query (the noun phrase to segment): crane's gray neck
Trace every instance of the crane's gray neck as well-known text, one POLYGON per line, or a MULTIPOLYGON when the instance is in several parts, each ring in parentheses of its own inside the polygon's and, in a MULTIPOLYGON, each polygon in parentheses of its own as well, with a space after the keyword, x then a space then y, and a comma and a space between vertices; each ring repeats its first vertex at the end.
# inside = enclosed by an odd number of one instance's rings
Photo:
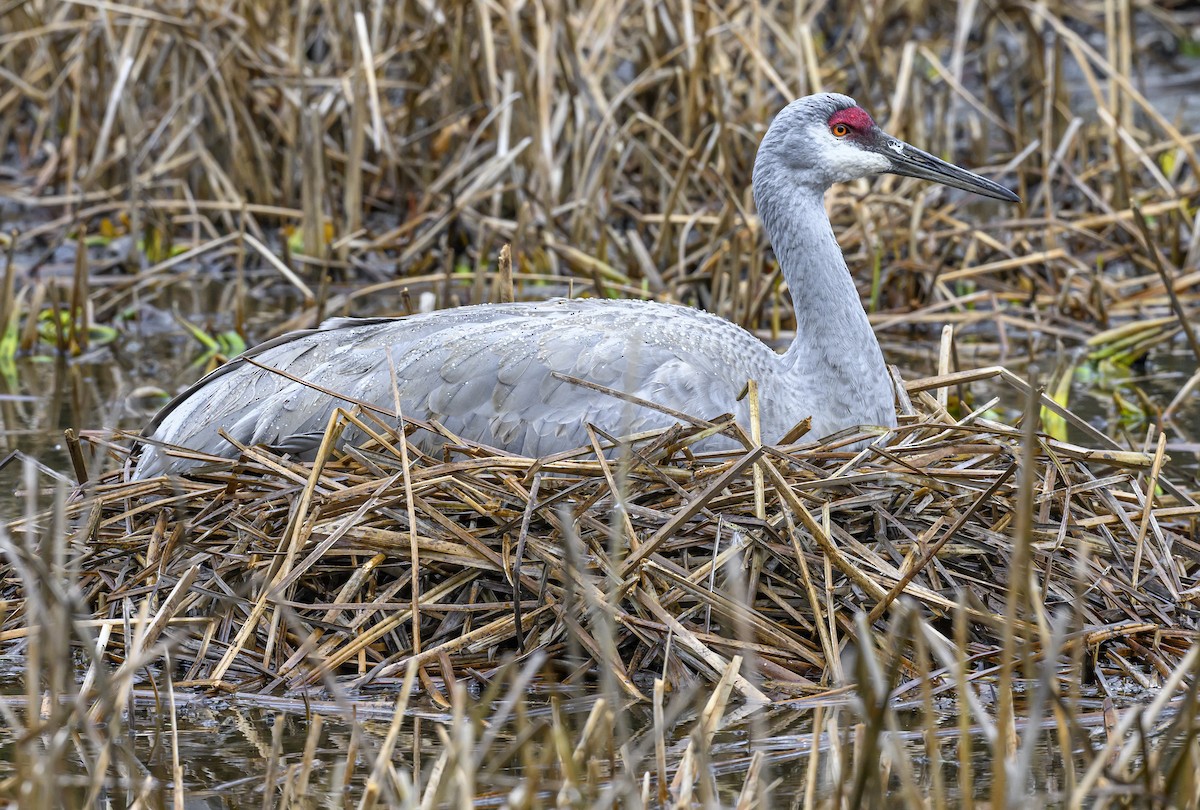
POLYGON ((860 422, 888 425, 895 424, 892 385, 876 338, 871 328, 824 207, 824 190, 819 183, 808 184, 794 172, 755 168, 754 191, 758 212, 778 259, 793 302, 797 335, 783 356, 784 376, 790 388, 797 412, 780 416, 785 420, 813 415, 813 432, 820 436, 860 422))

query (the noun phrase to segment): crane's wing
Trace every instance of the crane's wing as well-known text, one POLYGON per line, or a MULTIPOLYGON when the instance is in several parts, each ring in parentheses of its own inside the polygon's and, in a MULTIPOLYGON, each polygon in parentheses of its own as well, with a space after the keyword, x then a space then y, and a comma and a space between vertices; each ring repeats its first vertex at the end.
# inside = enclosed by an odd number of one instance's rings
MULTIPOLYGON (((159 441, 217 455, 230 455, 234 450, 218 433, 219 428, 244 444, 263 444, 302 454, 318 445, 333 408, 357 400, 394 414, 396 391, 405 417, 439 421, 458 435, 525 455, 539 455, 584 445, 588 422, 619 435, 675 423, 668 415, 565 381, 555 374, 580 378, 703 418, 742 409, 735 399, 747 380, 777 357, 765 345, 729 321, 689 308, 648 302, 575 300, 528 304, 472 306, 398 319, 336 319, 321 327, 268 342, 210 374, 166 406, 144 433, 159 441), (288 378, 312 382, 322 390, 288 378)), ((135 474, 138 478, 186 468, 186 462, 166 457, 157 447, 147 446, 135 474)))

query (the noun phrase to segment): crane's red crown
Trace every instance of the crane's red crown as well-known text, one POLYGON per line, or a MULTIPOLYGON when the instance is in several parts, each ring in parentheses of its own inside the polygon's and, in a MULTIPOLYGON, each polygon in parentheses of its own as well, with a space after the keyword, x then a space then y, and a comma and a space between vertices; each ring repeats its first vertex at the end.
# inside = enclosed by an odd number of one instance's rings
POLYGON ((845 125, 853 131, 866 132, 874 127, 875 123, 869 113, 860 107, 855 106, 837 111, 829 118, 828 124, 831 128, 839 124, 845 125))

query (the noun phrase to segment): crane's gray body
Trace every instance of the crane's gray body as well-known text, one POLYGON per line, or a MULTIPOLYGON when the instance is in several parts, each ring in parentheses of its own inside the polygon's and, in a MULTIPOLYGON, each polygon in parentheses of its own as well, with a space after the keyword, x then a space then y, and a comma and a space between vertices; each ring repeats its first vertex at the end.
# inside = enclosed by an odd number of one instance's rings
MULTIPOLYGON (((333 409, 357 400, 394 414, 397 393, 404 416, 439 421, 456 435, 525 455, 540 455, 585 445, 589 422, 615 435, 675 424, 670 416, 561 379, 556 373, 589 381, 704 419, 731 412, 747 425, 748 403, 737 399, 751 378, 759 385, 763 439, 772 443, 805 417, 812 417, 812 432, 819 437, 857 424, 895 425, 894 394, 889 374, 824 210, 823 193, 832 183, 892 169, 889 157, 833 138, 827 125, 831 114, 856 106, 847 96, 823 94, 794 101, 774 120, 760 147, 753 174, 757 209, 774 247, 793 300, 798 331, 789 349, 779 354, 739 326, 714 315, 683 306, 640 301, 558 300, 540 303, 484 304, 395 319, 336 319, 317 329, 286 335, 254 349, 204 378, 166 406, 144 432, 157 441, 225 457, 236 452, 218 430, 247 445, 264 444, 303 454, 317 446, 333 409), (311 381, 324 392, 289 378, 311 381)), ((133 477, 184 472, 196 463, 147 444, 133 477)), ((880 150, 900 150, 908 145, 887 139, 880 150)), ((730 441, 718 436, 707 441, 710 448, 730 441)), ((969 182, 991 183, 967 172, 969 182)), ((428 446, 435 437, 416 438, 428 446)))
MULTIPOLYGON (((301 453, 317 447, 333 408, 367 401, 393 414, 398 392, 402 414, 424 420, 437 420, 457 435, 532 457, 586 444, 588 423, 621 435, 676 423, 674 417, 565 381, 553 373, 579 378, 702 418, 732 413, 748 426, 748 403, 737 398, 749 379, 760 381, 761 423, 765 440, 775 441, 805 416, 815 415, 819 436, 862 421, 860 413, 871 413, 870 423, 884 423, 889 413, 874 406, 869 388, 846 391, 853 399, 838 398, 841 413, 811 414, 811 403, 821 392, 807 390, 804 374, 785 370, 786 359, 745 330, 716 316, 679 306, 638 301, 560 300, 536 304, 480 305, 398 319, 342 319, 251 352, 257 366, 239 357, 185 393, 152 429, 151 435, 171 436, 184 446, 212 451, 228 446, 217 428, 246 445, 262 444, 301 453), (344 401, 266 369, 278 369, 346 396, 344 401)), ((156 447, 147 447, 136 472, 142 478, 182 466, 156 447)), ((437 437, 421 431, 414 438, 428 450, 437 437)), ((725 446, 721 436, 707 443, 709 447, 725 446)), ((352 429, 343 439, 358 438, 352 429)))

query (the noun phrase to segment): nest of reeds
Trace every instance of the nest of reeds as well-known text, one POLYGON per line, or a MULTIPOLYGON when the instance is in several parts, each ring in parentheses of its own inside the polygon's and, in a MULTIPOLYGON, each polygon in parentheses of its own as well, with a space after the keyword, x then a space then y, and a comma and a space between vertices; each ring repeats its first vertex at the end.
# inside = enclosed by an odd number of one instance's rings
MULTIPOLYGON (((183 682, 262 690, 296 689, 334 678, 360 686, 398 677, 415 657, 427 682, 483 676, 515 656, 544 650, 559 679, 614 678, 630 696, 643 696, 653 676, 677 686, 719 679, 736 655, 746 662, 737 688, 749 698, 817 692, 844 678, 842 654, 865 626, 882 649, 895 649, 887 614, 912 605, 950 636, 955 617, 966 623, 967 655, 982 673, 1007 644, 1038 656, 1051 624, 1069 629, 1064 640, 1086 671, 1068 677, 1121 677, 1149 685, 1173 668, 1196 636, 1197 503, 1164 472, 1163 445, 1144 453, 1119 450, 1049 398, 1029 395, 1024 427, 1002 427, 974 413, 955 420, 943 406, 945 385, 994 374, 1029 392, 1027 384, 1001 368, 914 381, 901 427, 854 453, 861 433, 819 443, 761 446, 733 422, 702 423, 618 441, 597 431, 592 447, 541 459, 520 458, 464 442, 448 444, 441 457, 424 456, 412 443, 413 432, 439 426, 407 422, 405 435, 374 423, 372 441, 301 464, 259 448, 244 448, 240 460, 213 464, 186 478, 125 482, 117 472, 84 486, 67 508, 76 515, 79 582, 108 656, 121 658, 170 637, 183 682), (1055 410, 1100 445, 1089 450, 1032 431, 1042 407, 1055 410), (720 428, 746 447, 738 453, 696 454, 689 449, 696 437, 720 428)), ((3 630, 10 640, 22 632, 21 593, 3 593, 10 606, 3 630)))

